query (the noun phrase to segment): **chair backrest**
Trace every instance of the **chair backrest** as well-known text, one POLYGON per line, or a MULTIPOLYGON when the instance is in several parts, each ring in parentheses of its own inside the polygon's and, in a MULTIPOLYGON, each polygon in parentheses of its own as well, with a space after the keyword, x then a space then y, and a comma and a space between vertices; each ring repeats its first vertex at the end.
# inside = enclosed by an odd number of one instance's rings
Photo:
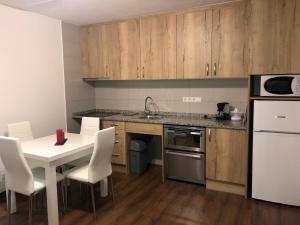
POLYGON ((90 183, 95 183, 110 175, 111 175, 112 171, 111 162, 113 150, 115 142, 115 127, 105 129, 101 130, 96 133, 96 139, 95 141, 93 153, 89 164, 88 171, 88 179, 90 183))
POLYGON ((95 135, 98 130, 99 132, 100 124, 100 120, 99 118, 91 117, 82 117, 81 126, 80 134, 84 135, 88 135, 93 136, 95 135))
POLYGON ((21 146, 20 142, 18 138, 6 137, 0 136, 0 156, 4 166, 5 170, 6 188, 11 190, 25 195, 31 195, 34 191, 34 185, 33 176, 32 172, 25 159, 21 146))
POLYGON ((26 121, 17 123, 9 124, 8 125, 8 136, 11 137, 19 138, 20 140, 21 141, 32 140, 33 138, 31 127, 31 125, 29 121, 26 121))

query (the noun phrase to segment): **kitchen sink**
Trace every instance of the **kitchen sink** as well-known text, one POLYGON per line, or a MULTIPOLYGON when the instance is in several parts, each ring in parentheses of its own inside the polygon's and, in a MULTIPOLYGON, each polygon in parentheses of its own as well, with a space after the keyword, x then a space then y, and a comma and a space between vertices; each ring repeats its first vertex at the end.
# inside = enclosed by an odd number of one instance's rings
POLYGON ((142 119, 155 120, 162 119, 162 116, 156 115, 141 115, 143 116, 139 116, 138 119, 142 119))

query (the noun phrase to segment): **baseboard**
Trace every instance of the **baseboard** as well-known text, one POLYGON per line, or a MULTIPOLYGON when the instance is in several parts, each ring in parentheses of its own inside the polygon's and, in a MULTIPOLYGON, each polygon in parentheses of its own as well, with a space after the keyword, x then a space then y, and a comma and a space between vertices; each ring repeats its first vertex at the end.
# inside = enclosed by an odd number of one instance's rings
POLYGON ((152 159, 151 164, 156 165, 162 166, 162 160, 160 159, 152 159))
POLYGON ((206 187, 207 189, 219 191, 231 193, 241 195, 245 195, 246 189, 244 185, 240 185, 236 184, 228 183, 217 181, 211 180, 207 180, 206 183, 206 187))

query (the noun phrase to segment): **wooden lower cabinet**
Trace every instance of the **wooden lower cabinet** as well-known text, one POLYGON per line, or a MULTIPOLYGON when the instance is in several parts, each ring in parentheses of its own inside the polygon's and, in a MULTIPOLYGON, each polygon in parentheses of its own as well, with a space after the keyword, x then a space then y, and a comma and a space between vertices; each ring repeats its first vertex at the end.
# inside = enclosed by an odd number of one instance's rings
POLYGON ((112 163, 125 166, 127 165, 126 160, 126 145, 125 140, 126 142, 125 135, 125 122, 107 121, 103 121, 103 128, 115 127, 116 128, 115 135, 115 144, 112 157, 112 163))
POLYGON ((207 186, 208 188, 212 187, 212 189, 219 189, 223 191, 231 192, 239 194, 243 194, 241 188, 245 189, 247 173, 247 154, 248 144, 247 131, 243 130, 207 128, 206 135, 206 172, 207 186))

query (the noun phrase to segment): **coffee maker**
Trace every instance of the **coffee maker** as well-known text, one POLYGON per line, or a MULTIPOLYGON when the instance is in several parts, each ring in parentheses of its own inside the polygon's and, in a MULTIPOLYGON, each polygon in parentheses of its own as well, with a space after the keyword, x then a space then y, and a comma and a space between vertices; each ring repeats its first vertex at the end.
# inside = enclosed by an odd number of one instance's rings
POLYGON ((217 108, 218 114, 217 112, 216 119, 219 120, 229 120, 231 119, 230 112, 230 107, 228 102, 220 102, 222 103, 217 103, 217 108))

